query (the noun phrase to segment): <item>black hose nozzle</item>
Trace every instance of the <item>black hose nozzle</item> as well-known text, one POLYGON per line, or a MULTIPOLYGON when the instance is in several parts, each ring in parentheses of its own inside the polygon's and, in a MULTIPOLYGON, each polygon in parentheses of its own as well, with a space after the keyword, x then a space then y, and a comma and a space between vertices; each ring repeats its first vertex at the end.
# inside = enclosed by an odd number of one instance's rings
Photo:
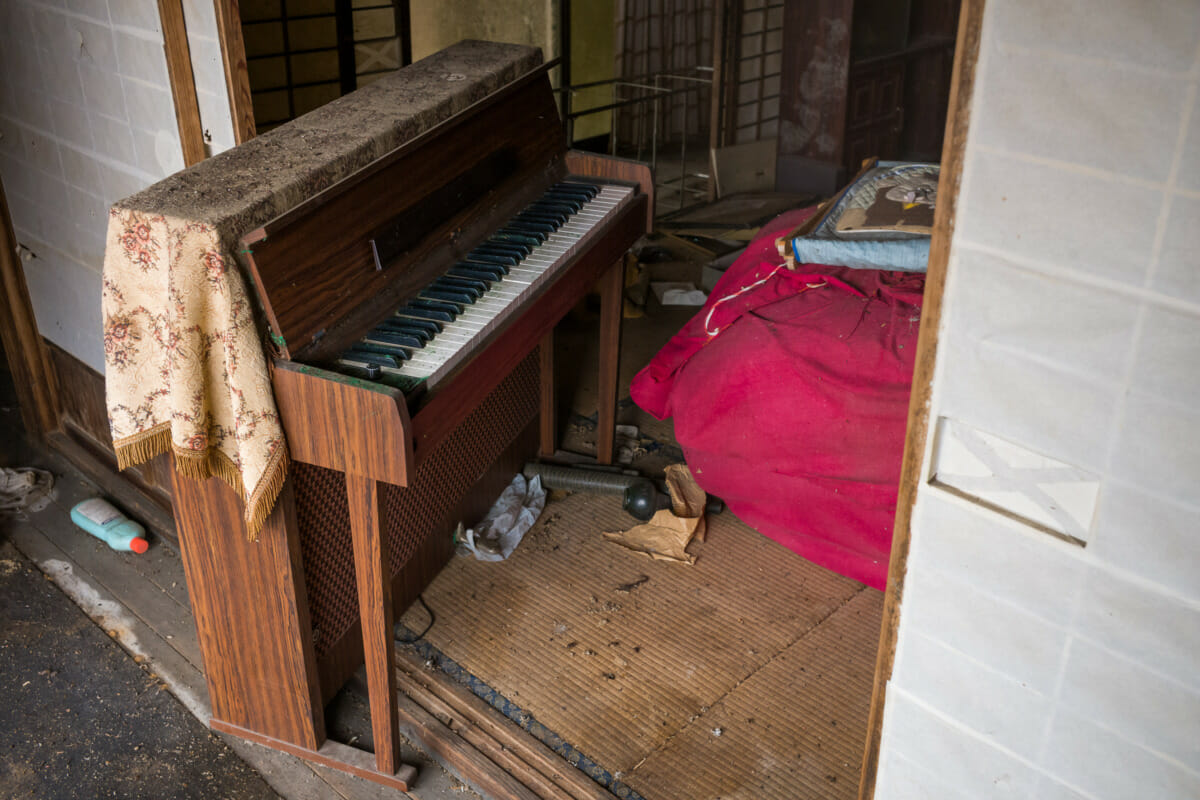
POLYGON ((659 492, 652 480, 643 477, 603 471, 528 462, 522 470, 527 480, 540 475, 543 486, 548 489, 564 489, 622 496, 622 508, 639 521, 649 521, 659 509, 670 507, 670 497, 659 492))

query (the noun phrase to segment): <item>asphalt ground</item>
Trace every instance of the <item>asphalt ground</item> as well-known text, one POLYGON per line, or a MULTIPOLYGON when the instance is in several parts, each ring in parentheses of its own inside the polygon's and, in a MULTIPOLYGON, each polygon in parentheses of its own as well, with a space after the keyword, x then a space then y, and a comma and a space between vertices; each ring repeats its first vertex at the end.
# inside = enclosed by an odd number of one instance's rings
POLYGON ((177 798, 255 800, 278 797, 265 781, 179 703, 158 678, 134 660, 8 542, 0 544, 0 797, 57 800, 104 798, 177 798))

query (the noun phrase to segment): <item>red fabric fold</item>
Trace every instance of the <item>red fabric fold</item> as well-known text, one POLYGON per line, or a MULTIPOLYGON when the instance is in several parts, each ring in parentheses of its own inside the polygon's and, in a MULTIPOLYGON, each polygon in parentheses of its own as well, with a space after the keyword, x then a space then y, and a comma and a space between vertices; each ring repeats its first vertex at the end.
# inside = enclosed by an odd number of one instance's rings
POLYGON ((808 209, 786 213, 769 224, 719 281, 706 304, 636 377, 630 390, 638 405, 661 420, 673 415, 676 437, 699 485, 723 499, 740 519, 806 558, 880 589, 885 585, 919 319, 924 274, 812 265, 782 271, 773 239, 796 226, 814 212, 808 209), (740 291, 766 277, 760 286, 740 291))

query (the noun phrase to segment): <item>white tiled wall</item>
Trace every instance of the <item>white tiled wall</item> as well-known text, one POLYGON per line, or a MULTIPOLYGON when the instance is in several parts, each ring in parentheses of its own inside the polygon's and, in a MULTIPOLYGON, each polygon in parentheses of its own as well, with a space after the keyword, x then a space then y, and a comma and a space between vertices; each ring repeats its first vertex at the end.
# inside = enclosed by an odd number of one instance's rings
MULTIPOLYGON (((72 0, 52 3, 41 0, 0 0, 0 174, 23 255, 26 278, 41 334, 102 373, 103 367, 100 313, 100 282, 108 205, 183 167, 183 162, 156 4, 153 0, 72 0)), ((232 146, 233 136, 212 0, 184 0, 184 6, 202 121, 214 153, 232 146)))
POLYGON ((917 494, 895 669, 889 688, 876 798, 1200 798, 1200 406, 1200 28, 1200 2, 988 0, 934 382, 931 420, 945 417, 1100 476, 1100 495, 1084 547, 1072 545, 924 483, 917 494))

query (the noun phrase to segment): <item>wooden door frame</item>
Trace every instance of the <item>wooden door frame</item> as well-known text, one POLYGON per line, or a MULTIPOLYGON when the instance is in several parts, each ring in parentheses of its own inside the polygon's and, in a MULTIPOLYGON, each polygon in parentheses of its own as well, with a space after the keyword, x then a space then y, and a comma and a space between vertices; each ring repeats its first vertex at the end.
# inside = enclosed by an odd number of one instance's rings
POLYGON ((190 166, 207 158, 202 123, 200 115, 182 0, 158 0, 159 14, 169 78, 185 166, 190 166))
POLYGON ((0 315, 0 338, 13 379, 23 421, 31 438, 40 441, 59 428, 59 405, 47 353, 40 334, 18 253, 18 246, 3 185, 0 180, 0 287, 3 306, 0 315))
POLYGON ((213 0, 216 16, 218 37, 222 54, 235 140, 235 144, 242 144, 256 136, 256 127, 240 13, 239 0, 213 0))
POLYGON ((868 726, 868 733, 860 778, 859 800, 871 800, 875 795, 887 686, 893 671, 911 535, 912 513, 920 483, 928 436, 930 405, 947 268, 954 229, 969 125, 985 0, 963 0, 961 7, 934 222, 914 370, 901 475, 868 726))

